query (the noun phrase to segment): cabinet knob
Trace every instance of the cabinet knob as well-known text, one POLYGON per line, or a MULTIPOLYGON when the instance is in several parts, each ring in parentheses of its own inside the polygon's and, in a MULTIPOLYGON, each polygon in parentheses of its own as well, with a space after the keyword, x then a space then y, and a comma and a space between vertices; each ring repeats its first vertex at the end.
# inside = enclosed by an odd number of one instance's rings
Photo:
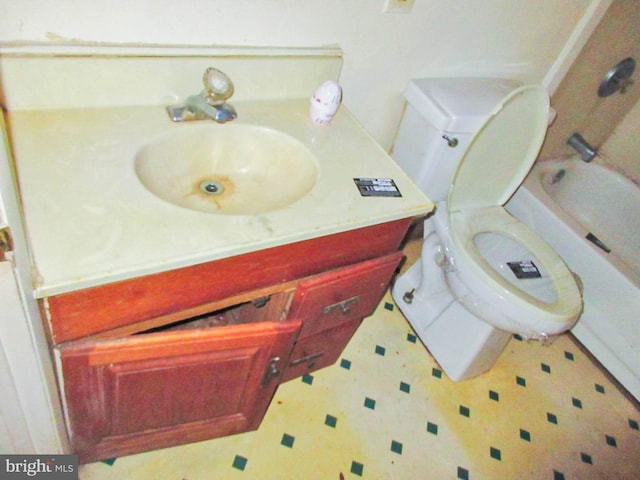
POLYGON ((278 367, 278 362, 280 361, 280 357, 273 357, 270 361, 262 381, 262 386, 266 386, 272 379, 278 376, 281 372, 278 367))

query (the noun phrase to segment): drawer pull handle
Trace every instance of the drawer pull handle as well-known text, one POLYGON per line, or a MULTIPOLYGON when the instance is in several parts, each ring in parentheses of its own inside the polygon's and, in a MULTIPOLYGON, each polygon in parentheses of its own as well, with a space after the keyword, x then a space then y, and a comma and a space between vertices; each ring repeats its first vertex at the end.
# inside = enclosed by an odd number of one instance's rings
POLYGON ((307 363, 309 368, 313 367, 315 363, 315 359, 316 360, 326 353, 324 351, 320 351, 290 362, 290 366, 296 366, 305 363, 307 363))
POLYGON ((336 310, 340 310, 345 314, 349 312, 352 306, 356 304, 360 300, 360 296, 358 295, 325 307, 323 308, 322 313, 327 314, 332 312, 336 310))

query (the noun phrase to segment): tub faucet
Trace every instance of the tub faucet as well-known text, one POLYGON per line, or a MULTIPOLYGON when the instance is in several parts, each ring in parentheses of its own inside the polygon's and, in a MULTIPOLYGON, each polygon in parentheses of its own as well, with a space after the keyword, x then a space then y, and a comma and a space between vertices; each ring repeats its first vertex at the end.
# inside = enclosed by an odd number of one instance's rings
POLYGON ((200 94, 189 96, 182 105, 166 107, 170 117, 175 122, 210 119, 220 123, 224 123, 236 118, 237 114, 233 106, 227 103, 226 100, 231 97, 234 91, 233 84, 227 75, 221 71, 211 67, 205 71, 203 78, 204 89, 200 94))
POLYGON ((589 144, 579 133, 576 132, 571 135, 567 141, 567 143, 579 153, 582 159, 586 162, 591 162, 598 154, 598 150, 594 147, 589 144))

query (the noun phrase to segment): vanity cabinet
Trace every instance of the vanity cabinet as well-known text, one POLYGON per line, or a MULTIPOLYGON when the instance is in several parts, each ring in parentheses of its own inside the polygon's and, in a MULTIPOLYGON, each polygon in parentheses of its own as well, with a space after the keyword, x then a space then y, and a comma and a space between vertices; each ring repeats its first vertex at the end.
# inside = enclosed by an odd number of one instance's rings
POLYGON ((373 313, 403 256, 398 249, 411 221, 406 219, 156 274, 43 299, 41 303, 58 364, 72 447, 82 463, 257 429, 279 383, 335 363, 363 318, 373 313))

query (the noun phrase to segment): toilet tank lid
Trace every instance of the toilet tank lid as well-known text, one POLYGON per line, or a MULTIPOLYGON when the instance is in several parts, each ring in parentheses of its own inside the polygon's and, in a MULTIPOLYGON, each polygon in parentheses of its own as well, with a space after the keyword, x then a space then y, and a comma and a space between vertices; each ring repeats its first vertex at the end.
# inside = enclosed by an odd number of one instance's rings
POLYGON ((452 133, 474 133, 483 125, 496 105, 510 93, 522 84, 515 80, 495 78, 459 78, 455 77, 447 78, 440 78, 424 78, 411 80, 406 89, 404 95, 408 103, 414 108, 432 125, 439 130, 452 133))

